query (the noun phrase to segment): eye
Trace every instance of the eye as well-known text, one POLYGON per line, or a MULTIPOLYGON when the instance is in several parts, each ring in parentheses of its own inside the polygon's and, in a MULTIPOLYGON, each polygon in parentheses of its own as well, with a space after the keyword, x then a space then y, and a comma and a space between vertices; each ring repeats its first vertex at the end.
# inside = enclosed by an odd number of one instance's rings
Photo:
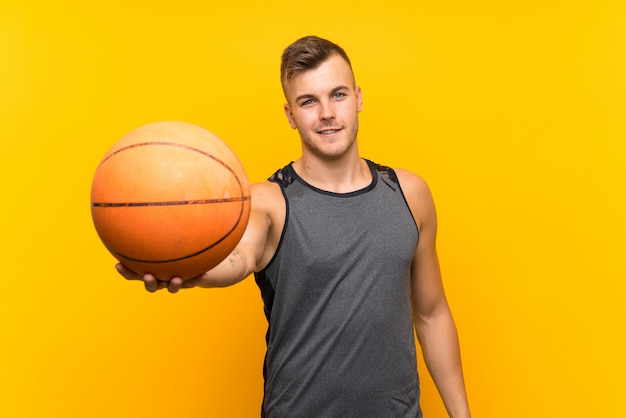
POLYGON ((345 93, 341 92, 337 92, 333 94, 332 98, 335 99, 341 99, 347 96, 345 93))
POLYGON ((309 99, 302 101, 300 104, 300 106, 309 106, 313 104, 313 99, 309 99))

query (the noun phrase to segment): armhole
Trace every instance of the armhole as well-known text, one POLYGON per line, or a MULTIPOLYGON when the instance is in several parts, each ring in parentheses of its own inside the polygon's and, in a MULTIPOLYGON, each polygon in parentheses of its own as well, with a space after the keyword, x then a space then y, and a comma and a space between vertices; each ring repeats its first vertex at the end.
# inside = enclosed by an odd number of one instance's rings
POLYGON ((420 233, 420 229, 406 197, 405 193, 403 189, 400 181, 394 169, 387 167, 387 174, 391 181, 394 181, 397 185, 402 197, 402 198, 414 224, 418 235, 418 245, 419 243, 420 233))
POLYGON ((269 181, 277 184, 279 187, 284 200, 285 206, 285 217, 284 222, 280 236, 279 240, 274 253, 271 258, 263 269, 257 273, 265 275, 265 271, 273 264, 283 244, 286 231, 288 223, 289 215, 290 210, 285 188, 281 181, 277 181, 271 178, 270 177, 269 181))

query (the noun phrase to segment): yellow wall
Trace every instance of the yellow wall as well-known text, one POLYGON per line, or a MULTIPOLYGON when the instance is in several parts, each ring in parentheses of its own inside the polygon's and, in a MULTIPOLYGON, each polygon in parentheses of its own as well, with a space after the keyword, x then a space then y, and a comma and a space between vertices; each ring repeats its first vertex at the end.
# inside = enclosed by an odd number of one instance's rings
MULTIPOLYGON (((284 120, 278 72, 281 49, 301 35, 317 34, 339 42, 351 55, 364 95, 360 141, 363 154, 380 163, 408 168, 426 177, 436 198, 440 219, 439 248, 448 295, 459 328, 468 389, 475 417, 614 417, 623 415, 624 337, 626 259, 626 4, 622 1, 352 1, 290 2, 124 1, 91 2, 3 0, 0 6, 0 164, 1 191, 0 252, 4 268, 0 294, 0 417, 258 417, 265 325, 258 293, 252 280, 225 290, 148 294, 138 284, 122 281, 92 227, 89 206, 90 181, 98 161, 113 142, 134 127, 158 120, 175 119, 201 124, 226 140, 241 157, 252 181, 259 181, 299 154, 298 138, 284 120)), ((429 418, 446 416, 432 384, 423 371, 423 405, 429 418)))

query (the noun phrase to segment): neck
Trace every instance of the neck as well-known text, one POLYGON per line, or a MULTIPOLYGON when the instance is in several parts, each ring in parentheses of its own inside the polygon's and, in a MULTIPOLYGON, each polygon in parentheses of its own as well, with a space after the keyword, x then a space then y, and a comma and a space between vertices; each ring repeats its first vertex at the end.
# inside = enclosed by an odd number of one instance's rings
POLYGON ((326 191, 337 193, 347 193, 362 189, 366 187, 370 184, 372 179, 370 170, 366 162, 359 155, 351 156, 346 156, 336 160, 323 160, 315 157, 303 155, 300 159, 296 160, 293 164, 294 169, 302 179, 313 186, 326 191))

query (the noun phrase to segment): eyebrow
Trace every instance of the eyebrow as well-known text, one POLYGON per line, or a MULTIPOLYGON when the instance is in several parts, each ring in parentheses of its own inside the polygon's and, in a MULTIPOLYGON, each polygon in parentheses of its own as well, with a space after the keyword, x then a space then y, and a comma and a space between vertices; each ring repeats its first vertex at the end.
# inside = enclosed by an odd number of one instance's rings
MULTIPOLYGON (((296 97, 295 101, 298 102, 304 99, 308 99, 315 98, 315 94, 306 93, 308 94, 303 94, 296 97)), ((332 89, 330 93, 332 95, 342 90, 349 90, 349 87, 345 85, 341 85, 332 89)))

